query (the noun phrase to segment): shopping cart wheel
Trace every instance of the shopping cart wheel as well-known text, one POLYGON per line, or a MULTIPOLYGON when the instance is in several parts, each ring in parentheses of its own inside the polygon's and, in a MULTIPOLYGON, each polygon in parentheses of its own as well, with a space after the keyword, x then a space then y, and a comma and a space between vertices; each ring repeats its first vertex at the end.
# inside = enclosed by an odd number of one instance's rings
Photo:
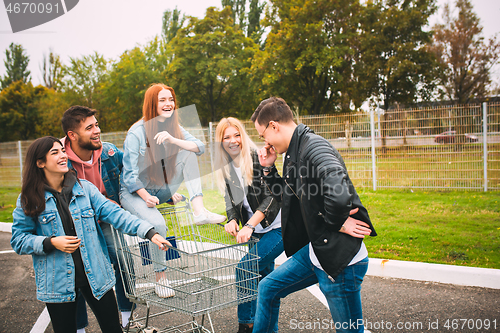
POLYGON ((158 330, 156 328, 152 327, 148 327, 144 329, 140 332, 145 333, 158 333, 158 330))

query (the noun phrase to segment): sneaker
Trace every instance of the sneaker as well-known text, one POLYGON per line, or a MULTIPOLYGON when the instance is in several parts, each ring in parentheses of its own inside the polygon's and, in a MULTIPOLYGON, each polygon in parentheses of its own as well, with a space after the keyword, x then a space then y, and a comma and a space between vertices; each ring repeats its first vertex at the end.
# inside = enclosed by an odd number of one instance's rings
POLYGON ((226 216, 225 216, 210 212, 209 212, 205 207, 203 211, 200 215, 196 216, 193 212, 194 222, 196 225, 211 224, 218 224, 223 222, 227 219, 226 216))
POLYGON ((163 298, 167 298, 172 297, 176 294, 174 290, 170 288, 170 284, 168 280, 165 278, 161 278, 160 280, 156 282, 155 287, 155 292, 159 297, 163 298))
POLYGON ((239 328, 237 333, 252 333, 253 329, 253 326, 251 327, 250 328, 248 324, 243 324, 239 323, 239 328))
POLYGON ((132 323, 130 321, 128 326, 122 327, 123 332, 134 333, 142 332, 140 331, 143 329, 144 325, 137 321, 132 323))

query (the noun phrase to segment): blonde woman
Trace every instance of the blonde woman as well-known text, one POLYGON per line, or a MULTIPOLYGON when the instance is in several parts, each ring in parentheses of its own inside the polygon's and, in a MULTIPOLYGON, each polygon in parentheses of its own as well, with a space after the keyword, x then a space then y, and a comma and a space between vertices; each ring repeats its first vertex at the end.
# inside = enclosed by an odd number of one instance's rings
MULTIPOLYGON (((271 195, 265 184, 261 183, 262 168, 258 159, 256 146, 249 138, 241 122, 235 118, 230 117, 221 119, 216 129, 215 162, 216 174, 218 186, 225 197, 226 210, 228 222, 225 226, 225 231, 236 237, 239 243, 246 242, 253 236, 259 238, 258 248, 259 264, 259 272, 263 278, 274 270, 274 262, 276 257, 283 252, 283 245, 281 231, 281 222, 280 205, 271 195)), ((238 305, 238 316, 239 328, 238 333, 245 333, 252 332, 256 306, 256 300, 238 305)), ((256 247, 249 250, 256 254, 256 247)), ((256 289, 257 285, 251 287, 256 289)))

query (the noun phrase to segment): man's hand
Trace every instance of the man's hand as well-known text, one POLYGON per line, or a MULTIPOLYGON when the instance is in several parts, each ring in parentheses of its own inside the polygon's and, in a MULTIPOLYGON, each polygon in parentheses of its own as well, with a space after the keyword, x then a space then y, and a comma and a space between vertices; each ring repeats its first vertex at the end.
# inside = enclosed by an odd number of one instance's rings
POLYGON ((73 253, 80 246, 81 240, 82 239, 79 239, 75 236, 57 236, 59 237, 54 237, 50 239, 51 242, 54 247, 59 250, 66 253, 73 253))
POLYGON ((159 250, 167 251, 168 249, 167 245, 171 247, 172 247, 171 243, 169 242, 159 234, 155 234, 152 238, 151 241, 155 244, 161 249, 159 250))
MULTIPOLYGON (((355 219, 351 217, 348 217, 348 218, 344 223, 340 231, 341 232, 345 233, 353 237, 360 238, 364 238, 366 234, 367 235, 371 235, 371 230, 368 224, 359 220, 355 219)), ((352 215, 358 212, 359 208, 357 208, 350 211, 349 215, 352 215)))
POLYGON ((271 145, 267 144, 265 146, 258 151, 259 163, 264 167, 271 167, 275 162, 277 158, 277 155, 274 149, 271 145))
POLYGON ((224 229, 225 227, 225 231, 232 235, 236 237, 238 235, 239 227, 236 221, 237 220, 232 219, 232 220, 225 224, 224 229))
POLYGON ((244 227, 238 232, 237 237, 237 242, 239 243, 243 243, 248 242, 250 238, 253 233, 253 231, 251 228, 247 227, 244 227))

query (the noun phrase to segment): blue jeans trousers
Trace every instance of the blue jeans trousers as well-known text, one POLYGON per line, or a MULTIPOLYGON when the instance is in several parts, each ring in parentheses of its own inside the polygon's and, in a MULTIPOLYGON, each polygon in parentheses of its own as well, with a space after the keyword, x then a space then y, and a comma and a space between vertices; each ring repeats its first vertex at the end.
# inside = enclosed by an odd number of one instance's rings
MULTIPOLYGON (((259 273, 263 278, 269 274, 274 270, 275 260, 283 251, 283 243, 281 231, 281 228, 277 228, 265 233, 255 233, 252 235, 260 239, 256 246, 252 247, 249 251, 252 255, 257 255, 261 258, 258 261, 259 269, 259 273)), ((254 322, 257 300, 243 303, 238 305, 238 322, 242 324, 251 324, 254 322)), ((246 255, 240 262, 237 272, 242 271, 246 257, 246 255)), ((253 280, 251 282, 252 285, 247 287, 253 290, 257 290, 257 281, 253 280)), ((236 278, 237 282, 241 279, 241 275, 237 273, 236 278)))
POLYGON ((309 255, 309 245, 306 245, 259 283, 257 306, 253 332, 278 332, 278 323, 280 300, 290 294, 317 283, 327 300, 337 333, 346 332, 364 332, 360 291, 362 282, 368 267, 368 257, 353 265, 347 267, 336 277, 335 281, 331 281, 328 274, 312 264, 309 255))

